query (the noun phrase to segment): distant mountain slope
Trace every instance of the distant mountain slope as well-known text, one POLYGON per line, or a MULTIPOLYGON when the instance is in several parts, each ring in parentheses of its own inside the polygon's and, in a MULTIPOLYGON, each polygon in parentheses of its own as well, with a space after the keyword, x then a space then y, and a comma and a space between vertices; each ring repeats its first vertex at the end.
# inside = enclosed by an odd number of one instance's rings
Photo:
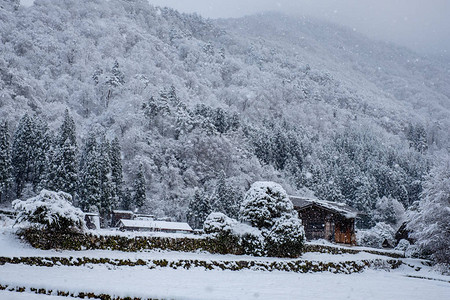
POLYGON ((105 133, 108 138, 119 137, 123 153, 125 182, 131 188, 139 163, 143 163, 147 180, 147 211, 184 220, 188 202, 197 186, 202 188, 218 210, 226 210, 221 193, 232 196, 235 206, 239 204, 240 195, 253 181, 261 179, 278 181, 291 193, 305 193, 305 188, 328 200, 345 201, 361 210, 372 211, 378 198, 392 196, 407 206, 419 198, 422 180, 432 161, 446 153, 449 140, 449 102, 448 71, 445 67, 402 49, 371 41, 347 29, 316 21, 289 18, 278 14, 267 14, 232 20, 207 20, 195 15, 181 14, 173 10, 152 7, 146 1, 134 0, 57 1, 39 0, 30 8, 8 9, 0 8, 0 115, 14 129, 23 113, 30 112, 49 123, 51 131, 60 125, 63 112, 68 107, 75 119, 80 144, 86 139, 88 132, 105 133))
POLYGON ((312 67, 331 74, 334 79, 355 91, 364 103, 378 109, 382 109, 382 116, 389 116, 403 113, 397 118, 418 118, 423 122, 440 121, 445 123, 447 128, 450 112, 450 86, 448 82, 450 71, 450 65, 426 58, 410 51, 390 44, 373 41, 347 28, 317 20, 305 18, 295 18, 275 13, 267 13, 238 19, 220 20, 219 23, 238 36, 250 38, 263 44, 286 49, 290 55, 296 57, 303 62, 308 62, 312 67))

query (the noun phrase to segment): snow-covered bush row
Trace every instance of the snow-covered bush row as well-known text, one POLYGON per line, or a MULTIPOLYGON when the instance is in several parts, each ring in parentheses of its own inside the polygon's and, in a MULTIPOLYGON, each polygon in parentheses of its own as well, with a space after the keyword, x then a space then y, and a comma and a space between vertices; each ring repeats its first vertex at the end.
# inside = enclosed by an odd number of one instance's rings
POLYGON ((21 224, 28 224, 32 226, 36 226, 42 229, 63 232, 82 232, 86 227, 84 219, 84 213, 79 209, 75 207, 71 204, 72 198, 69 194, 62 192, 58 192, 43 190, 38 195, 29 199, 24 201, 20 200, 13 201, 13 208, 18 211, 16 223, 21 224))

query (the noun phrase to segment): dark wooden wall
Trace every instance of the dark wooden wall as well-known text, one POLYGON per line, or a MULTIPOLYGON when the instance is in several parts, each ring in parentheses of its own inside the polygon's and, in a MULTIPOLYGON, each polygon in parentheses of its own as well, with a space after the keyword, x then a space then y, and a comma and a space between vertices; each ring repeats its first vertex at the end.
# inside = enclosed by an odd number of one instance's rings
POLYGON ((341 215, 326 209, 316 206, 311 206, 306 208, 300 209, 296 207, 295 209, 297 210, 305 228, 305 235, 308 240, 323 239, 338 243, 352 244, 356 244, 356 239, 354 227, 354 219, 352 218, 348 219, 341 215))

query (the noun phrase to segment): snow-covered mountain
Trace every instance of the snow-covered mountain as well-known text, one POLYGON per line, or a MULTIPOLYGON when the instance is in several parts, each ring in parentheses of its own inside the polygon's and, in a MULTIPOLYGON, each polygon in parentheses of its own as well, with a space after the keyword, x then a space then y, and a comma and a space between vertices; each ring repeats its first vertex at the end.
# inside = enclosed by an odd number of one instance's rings
POLYGON ((208 20, 196 15, 181 14, 171 9, 153 7, 143 0, 127 0, 63 1, 37 0, 33 6, 16 8, 0 0, 0 115, 2 120, 8 121, 12 136, 20 118, 27 112, 48 123, 51 131, 60 126, 66 107, 75 119, 80 150, 89 132, 104 133, 108 139, 119 138, 123 155, 125 185, 131 187, 141 162, 146 176, 146 211, 184 220, 188 203, 196 187, 203 188, 205 197, 212 197, 213 206, 232 214, 242 194, 254 180, 272 180, 281 183, 290 194, 315 192, 316 196, 329 200, 344 201, 369 213, 383 197, 397 200, 406 206, 419 199, 423 178, 432 164, 448 153, 450 137, 450 87, 448 83, 450 64, 445 61, 437 61, 389 44, 373 41, 349 29, 311 19, 289 17, 271 13, 236 19, 208 20))

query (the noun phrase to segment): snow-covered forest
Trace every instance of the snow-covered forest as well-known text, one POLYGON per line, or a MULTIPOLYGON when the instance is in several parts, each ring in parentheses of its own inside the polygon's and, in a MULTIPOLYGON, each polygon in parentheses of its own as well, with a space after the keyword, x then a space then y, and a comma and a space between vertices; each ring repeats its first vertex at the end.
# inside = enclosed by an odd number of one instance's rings
POLYGON ((371 227, 380 221, 397 227, 404 221, 406 210, 416 211, 423 205, 435 177, 428 175, 433 167, 447 163, 450 143, 450 87, 448 80, 450 62, 428 58, 390 44, 373 41, 347 28, 308 18, 296 18, 270 13, 236 19, 209 20, 194 14, 182 14, 172 9, 155 7, 142 0, 76 0, 53 1, 38 0, 30 7, 19 6, 19 1, 0 1, 0 204, 7 207, 14 199, 33 197, 42 189, 62 190, 72 195, 76 205, 85 210, 97 209, 103 214, 115 208, 137 208, 141 211, 185 222, 195 202, 204 201, 209 209, 235 218, 245 191, 257 180, 277 181, 292 195, 312 195, 325 200, 344 202, 367 214, 358 226, 371 227))

